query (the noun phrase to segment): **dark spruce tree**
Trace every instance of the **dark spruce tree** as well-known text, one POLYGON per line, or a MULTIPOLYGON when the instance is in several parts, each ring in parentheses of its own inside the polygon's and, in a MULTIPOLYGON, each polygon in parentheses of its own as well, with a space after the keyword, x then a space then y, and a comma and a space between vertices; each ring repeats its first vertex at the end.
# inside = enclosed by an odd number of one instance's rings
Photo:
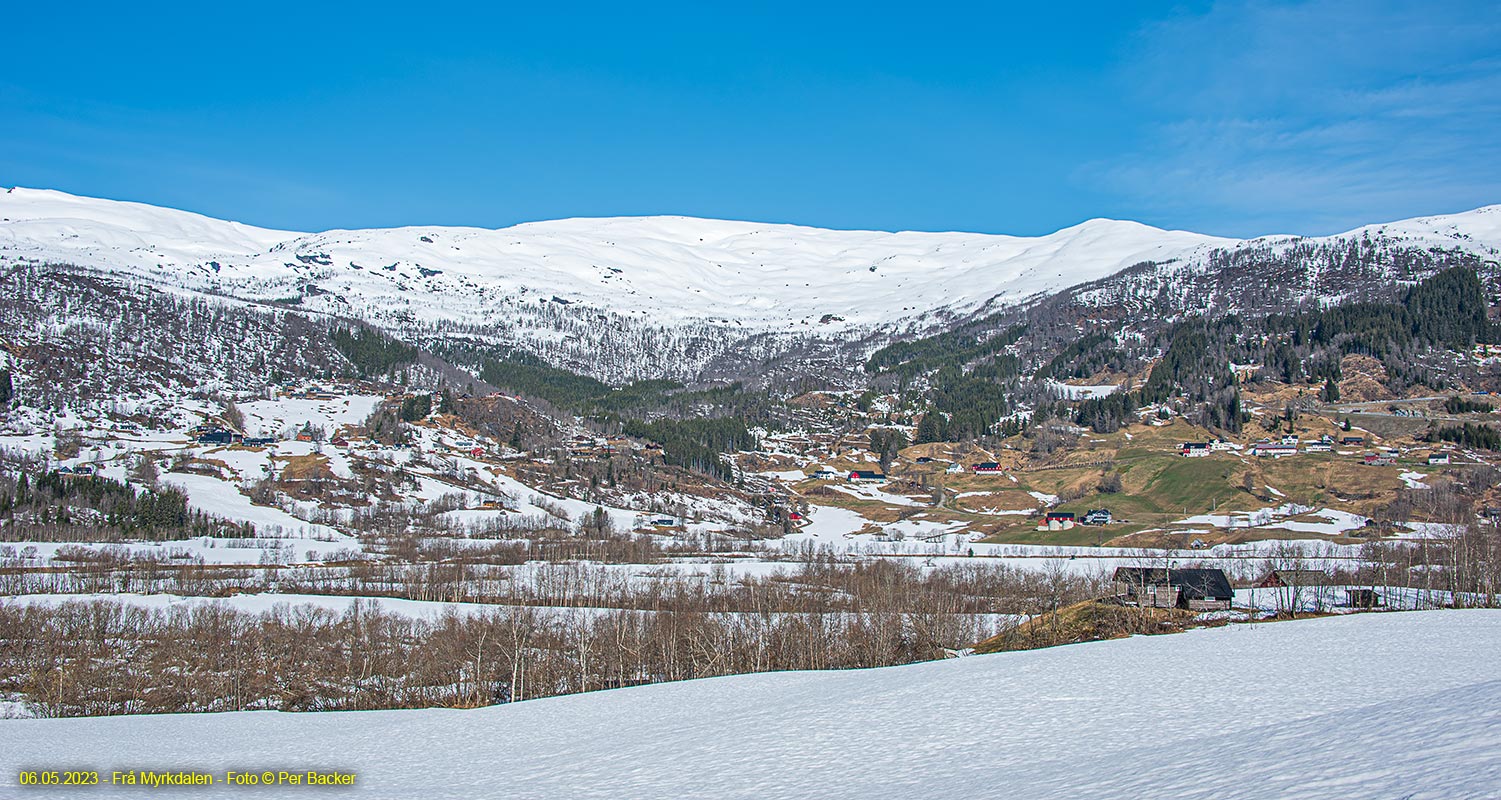
POLYGON ((360 377, 388 376, 398 366, 413 362, 417 356, 416 348, 390 338, 376 330, 360 327, 334 329, 330 334, 330 340, 341 355, 350 361, 360 377))
POLYGON ((419 394, 407 398, 402 402, 400 410, 400 418, 406 422, 415 422, 426 418, 432 412, 432 396, 428 394, 419 394))
POLYGON ((1324 388, 1321 390, 1320 397, 1321 401, 1328 403, 1336 402, 1340 399, 1340 395, 1338 385, 1331 376, 1325 380, 1324 388))

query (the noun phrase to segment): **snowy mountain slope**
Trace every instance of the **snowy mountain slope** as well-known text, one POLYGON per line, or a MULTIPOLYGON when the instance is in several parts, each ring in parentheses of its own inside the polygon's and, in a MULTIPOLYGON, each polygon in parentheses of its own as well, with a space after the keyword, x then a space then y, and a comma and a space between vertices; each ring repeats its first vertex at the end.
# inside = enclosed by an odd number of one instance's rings
POLYGON ((233 254, 249 257, 302 234, 264 229, 181 211, 139 203, 80 197, 57 191, 15 188, 0 195, 0 240, 7 249, 32 243, 52 256, 109 266, 117 257, 123 266, 149 267, 158 262, 180 263, 233 254))
MULTIPOLYGON (((1501 206, 1374 226, 1320 239, 1279 236, 1240 241, 1097 218, 1043 237, 951 233, 847 231, 678 217, 567 219, 497 229, 418 227, 305 234, 260 229, 179 211, 17 187, 0 194, 0 264, 22 260, 65 262, 107 271, 122 278, 252 300, 290 302, 308 310, 359 318, 408 337, 461 335, 532 350, 556 363, 612 380, 645 377, 694 378, 718 364, 720 374, 735 374, 737 356, 745 365, 762 364, 813 342, 812 352, 829 352, 863 338, 934 329, 969 313, 1006 308, 1083 284, 1115 282, 1092 296, 1097 304, 1176 291, 1224 272, 1226 263, 1282 258, 1290 272, 1317 278, 1322 267, 1299 254, 1316 247, 1374 240, 1399 251, 1452 247, 1494 258, 1501 245, 1501 206), (1145 261, 1153 271, 1132 280, 1116 279, 1145 261)), ((1323 289, 1312 281, 1292 280, 1306 292, 1323 289)), ((1337 288, 1345 275, 1335 271, 1326 282, 1337 288)))
MULTIPOLYGON (((9 784, 19 767, 223 769, 338 769, 357 772, 356 795, 371 797, 775 798, 1000 797, 1342 798, 1347 797, 1475 798, 1492 796, 1501 778, 1501 691, 1490 662, 1501 643, 1501 611, 1445 611, 1367 615, 1205 630, 873 670, 740 676, 578 695, 482 709, 300 714, 247 713, 0 722, 0 747, 9 784)), ((102 785, 90 791, 100 797, 135 796, 140 788, 102 785)), ((220 785, 202 797, 243 793, 220 785)), ((259 793, 291 797, 295 787, 259 793)))
POLYGON ((1045 304, 1075 303, 1131 317, 1155 317, 1191 313, 1262 313, 1287 310, 1308 303, 1327 305, 1356 300, 1389 299, 1401 290, 1452 266, 1475 268, 1484 281, 1501 279, 1501 206, 1488 206, 1465 213, 1366 226, 1332 237, 1265 237, 1239 242, 1233 247, 1210 250, 1179 261, 1147 263, 1051 296, 1045 304))
POLYGON ((1096 219, 1038 238, 958 233, 836 231, 805 227, 673 217, 572 219, 524 224, 502 229, 423 227, 302 234, 258 229, 166 209, 17 188, 0 195, 0 248, 7 256, 57 260, 130 272, 140 276, 266 299, 285 297, 310 284, 367 313, 399 305, 420 319, 481 324, 515 304, 565 301, 655 321, 718 321, 761 331, 835 315, 852 324, 889 322, 939 308, 965 310, 999 295, 1012 301, 1107 275, 1141 260, 1167 258, 1197 246, 1226 242, 1197 234, 1163 231, 1136 223, 1096 219))

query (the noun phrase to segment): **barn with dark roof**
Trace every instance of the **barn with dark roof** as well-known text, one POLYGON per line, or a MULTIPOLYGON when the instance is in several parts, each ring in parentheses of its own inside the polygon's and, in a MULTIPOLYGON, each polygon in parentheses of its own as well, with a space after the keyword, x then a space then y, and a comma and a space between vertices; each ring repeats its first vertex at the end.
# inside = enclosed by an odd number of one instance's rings
POLYGON ((1234 591, 1223 570, 1210 568, 1168 569, 1149 567, 1119 567, 1114 574, 1115 595, 1121 601, 1130 605, 1168 608, 1175 607, 1193 610, 1211 610, 1230 609, 1234 599, 1234 591))

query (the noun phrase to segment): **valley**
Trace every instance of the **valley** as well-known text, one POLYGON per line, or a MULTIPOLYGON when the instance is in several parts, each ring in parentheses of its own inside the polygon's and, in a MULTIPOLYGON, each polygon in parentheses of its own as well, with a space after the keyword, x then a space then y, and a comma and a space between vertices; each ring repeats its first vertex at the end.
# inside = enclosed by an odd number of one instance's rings
POLYGON ((1220 0, 1185 3, 974 3, 939 7, 466 3, 433 7, 17 4, 5 8, 0 123, 0 798, 371 798, 375 800, 1114 800, 1497 800, 1501 791, 1501 157, 1501 6, 1472 0, 1355 4, 1325 0, 1220 0))
POLYGON ((1302 616, 1495 604, 1501 448, 1492 393, 1501 390, 1493 209, 1369 228, 1329 240, 1228 242, 1097 221, 1035 241, 963 235, 842 233, 675 219, 548 222, 495 232, 424 229, 303 235, 261 231, 168 210, 14 189, 0 216, 5 407, 0 424, 0 621, 14 642, 0 687, 7 714, 40 717, 206 711, 470 707, 659 682, 772 670, 882 667, 963 654, 1302 616), (1122 575, 1221 574, 1229 589, 1170 619, 1102 611, 1138 602, 1122 575), (635 241, 613 264, 651 264, 654 285, 720 292, 699 304, 564 281, 614 243, 635 241), (741 263, 755 252, 826 281, 769 301, 718 273, 691 279, 700 260, 741 263), (419 283, 394 256, 454 240, 419 283), (900 281, 936 269, 933 295, 911 296, 900 281), (368 283, 365 266, 392 259, 397 277, 368 283), (1322 292, 1336 273, 1349 297, 1310 301, 1322 292), (713 251, 680 242, 686 231, 712 233, 713 251), (91 618, 94 634, 64 636, 91 618))

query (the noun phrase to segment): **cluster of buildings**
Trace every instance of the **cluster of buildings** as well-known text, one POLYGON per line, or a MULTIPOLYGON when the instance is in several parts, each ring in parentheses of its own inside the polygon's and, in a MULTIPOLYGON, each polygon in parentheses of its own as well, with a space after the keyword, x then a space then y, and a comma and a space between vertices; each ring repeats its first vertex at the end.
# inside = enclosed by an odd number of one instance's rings
MULTIPOLYGON (((1176 608, 1197 611, 1227 610, 1231 608, 1235 599, 1234 589, 1223 570, 1214 568, 1118 567, 1114 573, 1112 596, 1106 599, 1125 605, 1160 608, 1176 608)), ((1319 569, 1274 569, 1253 584, 1254 589, 1343 589, 1347 608, 1370 610, 1382 606, 1382 596, 1372 588, 1342 586, 1336 577, 1319 569)))
POLYGON ((595 457, 608 458, 618 453, 637 451, 647 451, 660 455, 664 449, 660 445, 653 442, 641 443, 625 437, 598 437, 580 434, 572 437, 565 443, 570 456, 581 458, 595 457))
MULTIPOLYGON (((1332 452, 1336 445, 1344 447, 1364 447, 1366 443, 1365 437, 1357 435, 1344 436, 1337 439, 1328 435, 1304 442, 1297 435, 1286 435, 1275 441, 1266 438, 1249 446, 1249 454, 1260 458, 1277 458, 1304 453, 1332 452)), ((1217 451, 1239 449, 1239 446, 1219 439, 1206 442, 1181 442, 1178 446, 1178 453, 1187 458, 1206 457, 1217 451)), ((1378 452, 1365 454, 1363 458, 1363 464, 1375 466, 1394 466, 1399 453, 1392 448, 1381 448, 1378 452)), ((1436 451, 1426 455, 1426 463, 1431 466, 1451 464, 1449 452, 1436 451)))
POLYGON ((189 432, 196 443, 212 445, 240 445, 253 447, 270 445, 274 443, 275 439, 271 437, 248 437, 238 431, 213 423, 204 423, 192 428, 189 432))
POLYGON ((1113 516, 1108 509, 1092 509, 1081 516, 1077 515, 1073 512, 1055 511, 1047 512, 1044 518, 1037 527, 1037 531, 1056 531, 1069 530, 1080 525, 1091 526, 1107 525, 1113 523, 1113 516))

